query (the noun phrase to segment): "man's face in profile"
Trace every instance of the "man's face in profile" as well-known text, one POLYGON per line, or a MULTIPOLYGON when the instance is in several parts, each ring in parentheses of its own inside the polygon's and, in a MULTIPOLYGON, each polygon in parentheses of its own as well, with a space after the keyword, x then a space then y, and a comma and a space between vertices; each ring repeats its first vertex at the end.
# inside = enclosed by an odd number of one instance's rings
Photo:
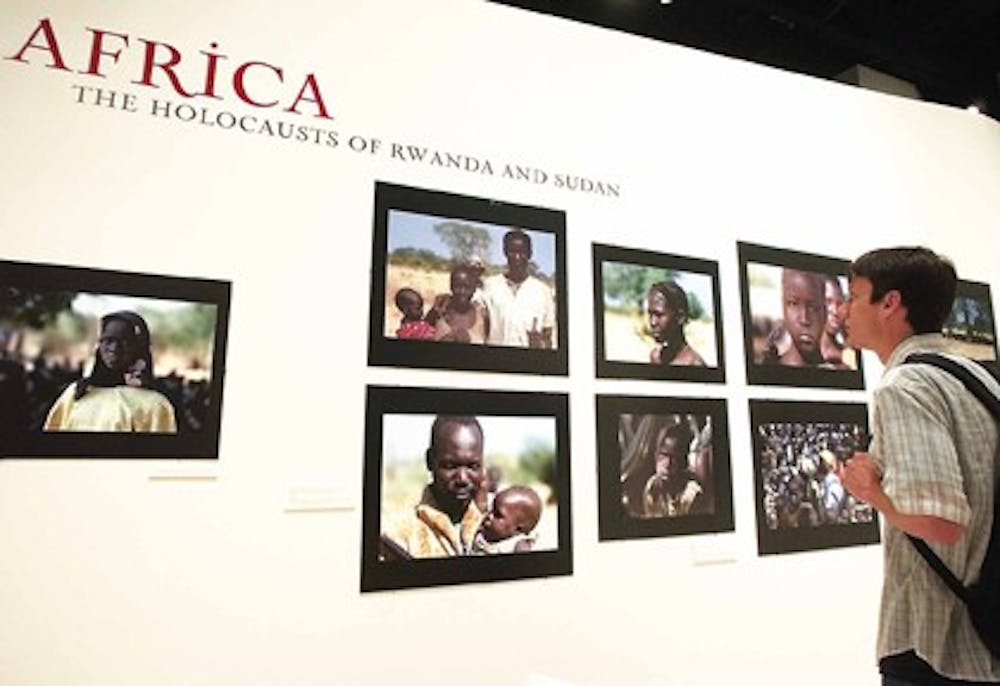
POLYGON ((817 353, 827 314, 822 282, 814 273, 785 269, 782 276, 783 313, 785 326, 789 333, 796 348, 804 354, 817 353))
POLYGON ((433 478, 432 487, 440 504, 447 508, 464 507, 477 493, 482 483, 484 475, 482 456, 482 435, 476 426, 448 422, 441 430, 437 445, 432 450, 429 463, 433 478))

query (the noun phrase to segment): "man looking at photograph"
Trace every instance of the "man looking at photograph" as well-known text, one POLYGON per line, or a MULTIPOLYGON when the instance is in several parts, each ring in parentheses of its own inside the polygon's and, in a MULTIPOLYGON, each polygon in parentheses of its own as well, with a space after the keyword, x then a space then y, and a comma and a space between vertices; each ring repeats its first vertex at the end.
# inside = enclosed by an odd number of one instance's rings
MULTIPOLYGON (((956 277, 953 265, 926 248, 894 248, 870 251, 851 263, 848 302, 841 308, 849 346, 873 350, 886 367, 874 397, 873 438, 869 452, 857 452, 840 472, 846 489, 881 512, 886 521, 884 574, 877 651, 884 686, 906 686, 931 684, 1000 683, 1000 666, 975 633, 966 608, 918 553, 905 534, 923 539, 964 585, 977 579, 990 537, 998 441, 997 423, 982 403, 948 372, 926 364, 902 364, 908 355, 919 352, 946 353, 948 345, 940 332, 955 295, 956 277)), ((994 394, 1000 393, 1000 385, 983 369, 963 358, 948 356, 985 383, 994 394)))
POLYGON ((419 558, 456 556, 468 554, 484 516, 483 510, 477 504, 485 474, 483 462, 483 431, 477 419, 472 416, 438 415, 431 426, 430 444, 425 454, 427 468, 431 475, 431 483, 424 488, 420 501, 413 509, 389 524, 383 531, 383 538, 387 538, 411 557, 419 558))
POLYGON ((526 232, 517 229, 506 232, 503 239, 503 251, 507 261, 506 273, 489 276, 483 281, 483 298, 488 309, 490 325, 487 344, 497 345, 539 348, 552 348, 555 313, 553 291, 545 282, 529 273, 532 250, 531 238, 526 232))

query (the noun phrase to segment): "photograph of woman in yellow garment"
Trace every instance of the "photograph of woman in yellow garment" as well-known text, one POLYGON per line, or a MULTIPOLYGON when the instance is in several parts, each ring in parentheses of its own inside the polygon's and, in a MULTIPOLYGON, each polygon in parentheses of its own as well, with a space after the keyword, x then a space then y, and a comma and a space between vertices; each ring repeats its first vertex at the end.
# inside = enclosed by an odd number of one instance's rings
POLYGON ((174 408, 166 394, 159 389, 154 377, 149 327, 143 317, 132 311, 121 311, 102 316, 92 373, 67 386, 50 409, 43 427, 44 431, 80 431, 176 433, 177 423, 174 408))

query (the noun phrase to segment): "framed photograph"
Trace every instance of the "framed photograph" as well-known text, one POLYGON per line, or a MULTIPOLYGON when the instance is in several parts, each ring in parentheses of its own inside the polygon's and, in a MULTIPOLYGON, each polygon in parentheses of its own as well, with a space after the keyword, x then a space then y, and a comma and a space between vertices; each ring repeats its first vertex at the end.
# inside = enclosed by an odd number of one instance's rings
POLYGON ((837 310, 848 294, 847 274, 849 261, 739 242, 738 250, 747 381, 751 384, 864 389, 864 382, 859 351, 846 346, 844 329, 837 310))
POLYGON ((617 378, 664 379, 723 383, 725 379, 719 288, 718 263, 711 261, 597 244, 593 244, 594 306, 596 349, 595 369, 598 377, 617 378))
POLYGON ((942 332, 951 342, 956 352, 986 364, 998 371, 998 351, 995 318, 991 298, 989 284, 983 283, 961 280, 957 284, 955 300, 950 314, 944 325, 942 332))
POLYGON ((609 540, 732 531, 734 526, 727 413, 725 401, 720 399, 660 398, 597 395, 597 426, 599 511, 599 540, 609 540))
POLYGON ((556 394, 369 386, 367 396, 361 591, 371 591, 572 574, 572 564, 568 396, 556 394))
POLYGON ((862 403, 839 403, 750 400, 750 410, 755 485, 758 550, 761 555, 823 549, 879 542, 877 514, 869 505, 857 500, 847 492, 837 475, 838 468, 858 450, 864 450, 868 443, 867 407, 862 403))
POLYGON ((378 182, 375 187, 375 206, 368 364, 374 365, 566 375, 568 370, 566 286, 565 214, 559 211, 378 182))
POLYGON ((217 458, 231 286, 229 282, 0 260, 0 457, 217 458))

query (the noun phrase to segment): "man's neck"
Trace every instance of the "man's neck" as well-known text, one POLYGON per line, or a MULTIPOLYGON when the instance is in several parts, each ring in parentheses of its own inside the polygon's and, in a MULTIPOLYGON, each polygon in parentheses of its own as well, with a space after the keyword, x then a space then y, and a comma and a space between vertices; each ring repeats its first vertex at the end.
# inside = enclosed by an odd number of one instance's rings
POLYGON ((883 338, 878 344, 871 347, 871 351, 875 352, 882 364, 886 365, 893 352, 902 342, 916 334, 908 324, 907 326, 888 330, 883 338))
POLYGON ((505 275, 506 279, 510 282, 517 285, 522 284, 526 280, 528 276, 527 272, 516 273, 511 271, 507 271, 505 275))

